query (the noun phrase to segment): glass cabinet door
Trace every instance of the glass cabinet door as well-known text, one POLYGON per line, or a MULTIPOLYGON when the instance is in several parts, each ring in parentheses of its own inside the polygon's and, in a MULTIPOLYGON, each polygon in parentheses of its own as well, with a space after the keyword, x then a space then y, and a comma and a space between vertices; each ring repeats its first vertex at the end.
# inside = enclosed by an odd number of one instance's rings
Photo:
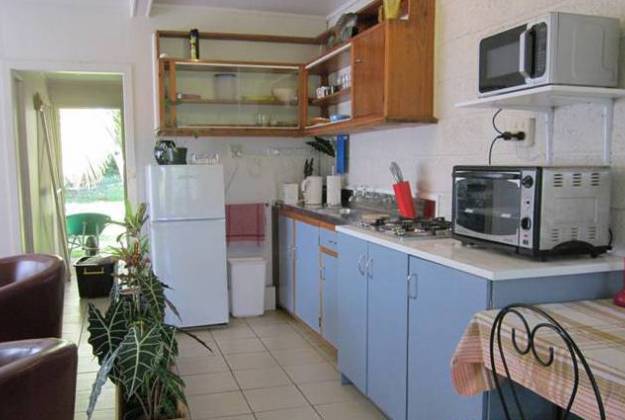
POLYGON ((161 110, 165 114, 160 123, 170 128, 184 129, 219 128, 245 128, 298 129, 300 125, 299 118, 299 83, 300 67, 295 65, 252 64, 191 61, 175 61, 171 60, 160 69, 164 73, 162 90, 163 94, 161 110))

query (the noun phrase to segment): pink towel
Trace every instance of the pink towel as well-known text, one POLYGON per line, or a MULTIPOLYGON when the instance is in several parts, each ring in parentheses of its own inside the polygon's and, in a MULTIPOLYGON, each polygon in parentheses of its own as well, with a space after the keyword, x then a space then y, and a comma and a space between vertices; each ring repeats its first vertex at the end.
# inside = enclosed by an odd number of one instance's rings
POLYGON ((234 204, 226 205, 226 234, 227 242, 238 241, 255 241, 259 243, 265 239, 265 203, 255 203, 253 204, 234 204))

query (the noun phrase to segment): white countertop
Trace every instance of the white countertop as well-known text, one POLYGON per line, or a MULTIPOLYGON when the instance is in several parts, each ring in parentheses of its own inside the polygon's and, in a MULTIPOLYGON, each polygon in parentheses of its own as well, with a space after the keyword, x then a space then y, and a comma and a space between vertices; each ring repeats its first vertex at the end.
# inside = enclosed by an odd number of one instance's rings
POLYGON ((336 231, 393 249, 426 260, 491 280, 501 280, 555 276, 618 271, 624 270, 625 266, 623 258, 609 255, 603 255, 593 259, 589 256, 567 257, 552 258, 545 262, 518 255, 507 254, 501 251, 468 247, 463 246, 459 241, 452 239, 405 239, 392 237, 385 234, 350 225, 336 226, 336 231))

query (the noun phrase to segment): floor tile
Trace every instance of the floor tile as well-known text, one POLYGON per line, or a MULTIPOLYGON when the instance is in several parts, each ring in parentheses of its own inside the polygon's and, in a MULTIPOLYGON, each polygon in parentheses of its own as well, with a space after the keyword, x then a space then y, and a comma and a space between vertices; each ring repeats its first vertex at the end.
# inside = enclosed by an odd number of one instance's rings
POLYGON ((242 390, 251 389, 273 387, 287 385, 291 384, 289 377, 284 372, 281 368, 270 368, 268 369, 261 369, 239 370, 233 372, 237 382, 242 390))
POLYGON ((274 337, 260 338, 266 347, 270 350, 281 350, 296 349, 300 349, 313 348, 305 339, 295 333, 292 334, 287 334, 274 337))
POLYGON ((251 327, 258 337, 264 338, 271 337, 275 337, 280 336, 286 334, 292 334, 296 332, 291 326, 286 323, 277 323, 279 324, 263 325, 252 325, 251 327))
MULTIPOLYGON (((110 387, 102 389, 97 401, 95 408, 96 410, 113 409, 115 408, 115 388, 110 387)), ((86 411, 89 405, 89 401, 91 393, 91 390, 87 390, 83 391, 78 391, 76 394, 76 399, 75 403, 76 411, 79 412, 86 411)))
MULTIPOLYGON (((92 414, 91 420, 112 420, 116 418, 116 411, 113 409, 109 409, 105 410, 98 410, 94 411, 93 416, 92 414)), ((87 420, 88 418, 86 412, 76 412, 73 420, 87 420)))
POLYGON ((221 355, 214 355, 212 356, 203 356, 183 357, 179 357, 176 362, 176 367, 180 375, 185 376, 206 373, 226 372, 230 369, 221 355))
POLYGON ((329 382, 317 382, 300 384, 299 387, 301 391, 310 403, 314 405, 321 404, 327 404, 348 401, 362 401, 364 398, 353 385, 343 385, 338 381, 331 381, 329 382))
POLYGON ((239 391, 190 396, 187 399, 190 412, 193 419, 204 419, 216 417, 233 416, 245 414, 249 414, 250 410, 241 392, 239 391))
MULTIPOLYGON (((216 417, 211 417, 210 420, 255 420, 254 416, 251 414, 247 414, 243 415, 232 416, 216 417)), ((194 416, 192 420, 209 420, 206 417, 200 418, 194 416)))
POLYGON ((288 366, 284 367, 291 379, 297 384, 320 382, 335 381, 339 380, 339 372, 327 362, 302 365, 288 366))
POLYGON ((310 348, 305 349, 279 350, 272 350, 271 353, 281 366, 289 366, 307 364, 324 362, 323 357, 316 351, 310 348))
POLYGON ((385 416, 370 403, 367 401, 362 402, 342 402, 324 405, 314 405, 315 409, 320 413, 323 420, 385 420, 385 416))
POLYGON ((295 386, 290 385, 278 387, 247 390, 243 391, 248 402, 254 412, 276 410, 285 408, 306 407, 308 403, 303 396, 295 386))
POLYGON ((220 338, 221 339, 246 338, 252 338, 256 336, 252 329, 246 325, 240 326, 219 328, 211 330, 212 335, 218 342, 220 338))
POLYGON ((258 352, 256 353, 246 353, 227 355, 225 356, 228 364, 232 370, 259 369, 273 368, 278 366, 272 356, 267 352, 258 352))
POLYGON ((230 339, 220 340, 219 344, 219 348, 223 354, 232 354, 245 353, 262 352, 266 351, 266 349, 262 342, 257 338, 236 338, 234 339, 230 339))
POLYGON ((298 408, 293 408, 274 411, 257 412, 255 415, 257 420, 320 420, 320 418, 312 407, 300 407, 298 408))
POLYGON ((185 393, 187 396, 213 393, 217 393, 229 391, 237 391, 239 388, 233 376, 230 372, 221 372, 217 373, 212 373, 186 376, 182 377, 185 383, 185 393))

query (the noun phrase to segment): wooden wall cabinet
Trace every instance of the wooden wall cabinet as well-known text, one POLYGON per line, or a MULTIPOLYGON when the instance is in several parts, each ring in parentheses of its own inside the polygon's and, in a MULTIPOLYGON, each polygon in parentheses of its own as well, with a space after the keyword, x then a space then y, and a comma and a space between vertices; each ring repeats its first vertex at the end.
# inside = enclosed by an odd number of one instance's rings
MULTIPOLYGON (((400 19, 377 22, 377 14, 383 0, 375 0, 357 12, 362 31, 343 44, 327 50, 307 64, 197 61, 185 59, 159 58, 160 133, 166 135, 189 136, 298 136, 331 135, 355 132, 399 124, 427 124, 436 122, 433 112, 434 21, 435 0, 403 0, 403 13, 400 19), (202 70, 208 75, 221 71, 217 66, 231 67, 230 72, 243 75, 261 74, 256 85, 248 85, 248 93, 239 93, 235 100, 223 102, 210 97, 180 101, 177 97, 181 90, 178 82, 189 69, 202 70), (272 84, 284 82, 285 78, 290 78, 289 85, 296 83, 297 100, 284 104, 272 96, 272 84), (333 85, 333 93, 318 97, 316 88, 333 85), (236 117, 222 117, 228 109, 236 117), (207 118, 201 121, 195 121, 203 112, 207 118), (284 78, 272 78, 276 73, 282 73, 284 78), (186 112, 190 122, 183 119, 186 112)), ((230 34, 201 34, 201 39, 286 43, 324 46, 330 36, 329 31, 314 38, 307 38, 230 34)), ((156 52, 160 54, 158 36, 179 37, 184 38, 185 32, 157 32, 156 52)), ((193 76, 186 75, 186 80, 193 80, 193 76)), ((241 76, 241 80, 250 78, 241 76)))

